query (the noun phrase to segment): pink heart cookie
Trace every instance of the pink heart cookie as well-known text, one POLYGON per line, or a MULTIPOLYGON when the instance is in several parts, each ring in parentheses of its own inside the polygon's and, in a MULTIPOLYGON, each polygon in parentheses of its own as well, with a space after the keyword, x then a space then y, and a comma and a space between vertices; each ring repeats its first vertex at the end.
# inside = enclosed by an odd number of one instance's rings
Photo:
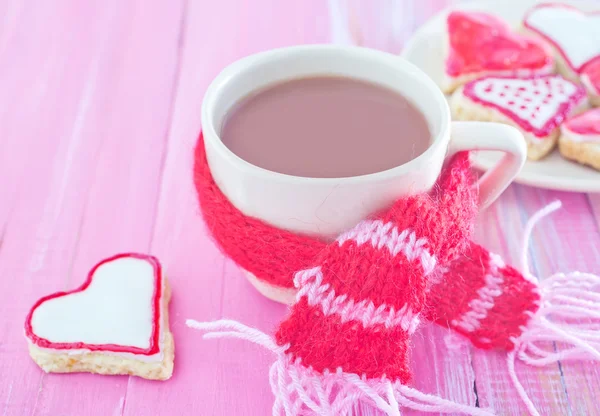
POLYGON ((600 57, 586 64, 582 70, 581 75, 581 80, 582 84, 587 88, 588 94, 593 105, 600 106, 600 57))
POLYGON ((561 74, 570 79, 576 80, 584 66, 600 56, 600 11, 585 14, 578 9, 567 5, 550 3, 552 4, 541 4, 534 7, 524 17, 523 24, 527 30, 539 36, 550 44, 555 50, 558 61, 558 68, 561 74))
POLYGON ((158 260, 154 257, 142 254, 126 253, 108 258, 93 267, 83 285, 75 290, 48 295, 37 301, 31 309, 26 319, 25 330, 31 356, 38 365, 47 372, 92 372, 102 374, 129 374, 151 379, 167 379, 172 375, 174 352, 173 336, 169 331, 168 312, 170 290, 158 260))
POLYGON ((586 92, 580 86, 559 76, 548 76, 521 78, 507 77, 485 77, 468 83, 453 95, 451 105, 455 118, 465 120, 495 121, 513 125, 521 129, 528 143, 528 157, 533 160, 541 159, 554 148, 558 139, 560 124, 570 115, 583 111, 587 106, 586 92))
POLYGON ((477 78, 488 75, 521 76, 541 75, 550 74, 554 67, 552 51, 541 42, 534 38, 513 33, 509 25, 498 17, 484 13, 476 12, 454 11, 449 14, 446 21, 447 29, 447 54, 445 62, 445 79, 443 88, 446 92, 450 92, 460 85, 477 78))
POLYGON ((562 155, 566 158, 591 167, 600 171, 600 108, 595 108, 568 120, 561 126, 561 136, 559 142, 559 149, 562 155))

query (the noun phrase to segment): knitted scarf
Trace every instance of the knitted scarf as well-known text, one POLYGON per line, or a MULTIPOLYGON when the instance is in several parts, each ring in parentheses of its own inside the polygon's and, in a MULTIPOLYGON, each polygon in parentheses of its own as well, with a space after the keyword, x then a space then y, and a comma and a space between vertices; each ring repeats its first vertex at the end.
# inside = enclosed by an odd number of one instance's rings
POLYGON ((585 274, 553 276, 542 288, 527 272, 523 274, 504 263, 500 257, 470 241, 476 209, 468 156, 460 153, 451 161, 430 193, 401 198, 388 209, 362 222, 330 243, 277 228, 242 213, 225 197, 213 180, 200 137, 195 154, 195 183, 204 219, 218 247, 241 267, 272 287, 296 292, 296 301, 287 320, 282 323, 274 340, 230 320, 203 325, 192 321, 189 325, 206 330, 231 329, 228 333, 261 343, 278 354, 278 360, 271 369, 271 384, 276 397, 273 414, 296 415, 309 409, 318 414, 344 414, 354 404, 350 397, 360 397, 389 414, 397 414, 399 405, 435 411, 462 411, 472 414, 489 414, 480 409, 465 408, 431 396, 418 396, 417 392, 405 390, 410 378, 408 355, 410 334, 416 329, 420 317, 461 333, 479 348, 504 350, 508 352, 510 371, 516 386, 532 414, 538 414, 513 372, 514 360, 518 358, 532 365, 544 365, 558 360, 589 358, 600 360, 600 343, 593 330, 600 329, 600 295, 589 290, 600 289, 600 277, 585 274), (557 353, 550 341, 570 344, 571 348, 557 353), (577 324, 577 318, 588 318, 585 324, 577 324))

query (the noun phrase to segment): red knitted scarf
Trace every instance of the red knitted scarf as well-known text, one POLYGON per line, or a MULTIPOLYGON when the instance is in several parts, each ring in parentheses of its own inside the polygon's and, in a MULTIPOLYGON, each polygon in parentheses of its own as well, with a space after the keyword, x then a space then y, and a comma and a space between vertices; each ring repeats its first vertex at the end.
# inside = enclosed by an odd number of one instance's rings
MULTIPOLYGON (((408 355, 409 337, 416 327, 420 316, 461 333, 479 348, 508 350, 513 361, 516 353, 529 364, 540 365, 559 359, 590 357, 600 359, 598 340, 588 332, 589 324, 579 327, 571 320, 564 326, 551 324, 547 317, 551 314, 566 318, 595 317, 594 325, 600 326, 596 311, 592 314, 576 299, 583 293, 600 285, 597 275, 578 274, 579 282, 570 281, 563 275, 550 278, 548 286, 553 290, 540 289, 534 279, 505 264, 499 256, 470 241, 476 208, 467 154, 459 155, 446 167, 434 189, 428 194, 401 198, 388 209, 362 222, 330 243, 276 228, 260 220, 246 216, 233 206, 214 182, 205 157, 203 141, 200 137, 195 154, 195 183, 204 219, 214 239, 225 254, 264 283, 281 289, 298 290, 290 317, 282 323, 270 348, 283 355, 273 377, 302 373, 304 378, 318 377, 321 385, 325 376, 354 374, 370 380, 369 391, 359 390, 376 403, 382 400, 382 385, 372 380, 387 380, 404 385, 409 381, 408 355), (539 348, 538 341, 568 341, 572 346, 566 353, 558 354, 551 348, 539 348), (547 309, 539 308, 543 300, 547 309)), ((318 392, 296 392, 296 399, 279 396, 290 387, 275 386, 271 385, 278 398, 274 407, 283 406, 281 414, 296 414, 283 408, 298 399, 301 407, 314 409, 302 397, 318 396, 318 392)), ((532 413, 537 412, 515 379, 518 388, 532 413)), ((388 397, 378 407, 384 410, 396 400, 388 397)), ((343 391, 338 378, 330 382, 343 391)), ((600 309, 597 298, 593 298, 593 308, 600 309)))
MULTIPOLYGON (((539 302, 539 294, 535 283, 528 281, 514 268, 504 265, 501 259, 473 242, 465 241, 461 251, 466 251, 464 256, 449 257, 445 264, 438 264, 446 274, 439 284, 432 285, 429 295, 429 307, 424 310, 426 319, 454 329, 468 337, 477 347, 485 348, 512 349, 514 344, 512 340, 520 335, 531 314, 537 310, 539 302)), ((271 285, 283 288, 294 288, 293 278, 296 272, 315 266, 315 260, 328 244, 316 238, 300 235, 274 227, 262 221, 245 215, 231 203, 214 182, 205 157, 203 143, 201 139, 196 149, 195 182, 204 219, 214 239, 225 254, 243 268, 271 285)), ((459 219, 457 214, 446 219, 448 225, 456 224, 459 219)), ((467 207, 474 201, 467 198, 467 207)))

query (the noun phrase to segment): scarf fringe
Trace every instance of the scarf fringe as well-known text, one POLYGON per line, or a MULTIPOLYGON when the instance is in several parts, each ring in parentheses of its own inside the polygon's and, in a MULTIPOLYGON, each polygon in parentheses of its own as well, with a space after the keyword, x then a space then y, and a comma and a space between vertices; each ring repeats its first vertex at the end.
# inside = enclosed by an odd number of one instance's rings
MULTIPOLYGON (((538 283, 540 294, 540 307, 518 338, 512 339, 515 345, 515 349, 508 353, 507 362, 509 374, 514 385, 531 414, 537 416, 539 413, 525 391, 515 372, 515 361, 519 360, 528 365, 539 367, 563 361, 588 360, 600 362, 600 276, 588 273, 574 272, 566 274, 559 273, 542 280, 538 283)), ((529 272, 527 250, 533 228, 543 218, 561 207, 561 201, 555 201, 539 211, 528 221, 525 231, 522 258, 523 275, 527 278, 537 282, 536 278, 529 272)))
POLYGON ((374 380, 354 374, 343 372, 341 368, 334 372, 319 373, 310 368, 303 366, 299 358, 293 360, 285 352, 289 346, 278 346, 270 336, 232 320, 224 320, 202 323, 191 319, 186 321, 186 326, 203 331, 209 331, 202 336, 207 339, 222 338, 237 338, 249 341, 262 346, 275 354, 276 358, 270 369, 269 376, 272 391, 275 397, 272 416, 335 415, 353 415, 356 404, 365 403, 383 412, 389 416, 399 416, 401 407, 425 412, 451 413, 458 412, 474 416, 489 416, 494 414, 487 410, 457 403, 432 395, 426 394, 397 382, 383 378, 374 380))

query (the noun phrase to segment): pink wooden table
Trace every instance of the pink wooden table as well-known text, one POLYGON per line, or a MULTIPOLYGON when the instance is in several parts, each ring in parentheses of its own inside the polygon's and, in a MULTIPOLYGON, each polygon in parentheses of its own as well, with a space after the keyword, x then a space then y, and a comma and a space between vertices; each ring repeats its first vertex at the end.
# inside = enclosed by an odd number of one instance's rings
MULTIPOLYGON (((238 269, 219 253, 208 238, 200 218, 191 179, 192 148, 200 128, 199 109, 206 86, 223 66, 246 54, 283 45, 327 41, 330 35, 326 3, 322 0, 287 1, 275 0, 202 0, 158 2, 108 0, 96 3, 73 0, 46 2, 5 0, 0 6, 0 415, 269 415, 272 398, 266 374, 273 357, 258 347, 237 340, 203 341, 200 334, 184 326, 186 317, 205 321, 228 316, 269 333, 286 312, 286 308, 262 298, 242 276, 238 269), (175 376, 167 383, 151 382, 137 378, 44 374, 28 357, 22 327, 28 308, 40 296, 79 285, 90 267, 100 259, 120 251, 143 251, 157 255, 164 263, 174 291, 171 323, 177 344, 175 376)), ((482 216, 477 240, 516 263, 524 224, 534 211, 559 197, 565 207, 535 230, 530 253, 534 272, 543 277, 557 271, 576 270, 600 273, 600 195, 570 194, 514 185, 482 216)), ((478 351, 467 346, 448 348, 445 330, 427 325, 417 332, 413 357, 416 388, 463 403, 491 406, 503 414, 521 414, 525 412, 508 378, 503 355, 478 351)), ((600 415, 600 365, 565 364, 537 370, 516 368, 524 385, 542 414, 600 415)), ((405 36, 445 2, 407 0, 402 8, 405 36)))

